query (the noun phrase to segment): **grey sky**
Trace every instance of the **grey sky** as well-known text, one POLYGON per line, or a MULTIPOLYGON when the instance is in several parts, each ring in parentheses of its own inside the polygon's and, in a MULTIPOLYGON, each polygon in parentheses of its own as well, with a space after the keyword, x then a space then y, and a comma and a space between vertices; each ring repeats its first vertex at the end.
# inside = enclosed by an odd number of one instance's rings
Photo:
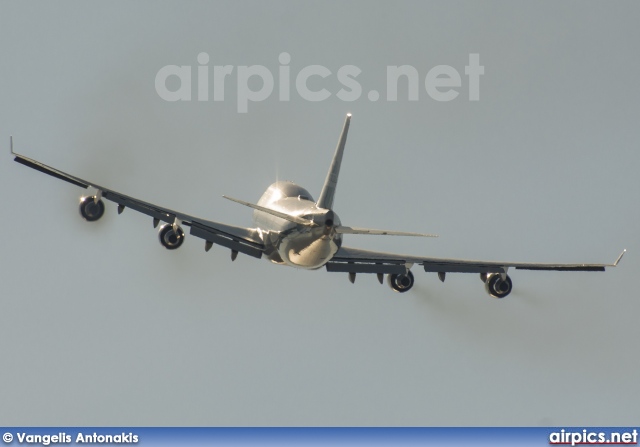
MULTIPOLYGON (((640 6, 637 2, 179 2, 5 2, 0 2, 0 141, 7 144, 0 166, 1 233, 0 280, 0 421, 12 425, 635 425, 640 410, 638 297, 640 192, 638 147, 640 6), (82 190, 13 163, 8 155, 8 137, 13 133, 17 151, 74 174, 145 200, 226 223, 249 226, 251 211, 222 199, 222 193, 254 202, 276 178, 296 181, 318 197, 346 112, 354 113, 334 205, 344 225, 438 233, 438 240, 351 236, 344 245, 433 256, 522 261, 612 262, 623 247, 630 249, 619 268, 602 274, 513 271, 514 292, 502 302, 488 297, 477 275, 448 275, 446 283, 415 268, 416 287, 402 296, 363 274, 351 286, 346 275, 279 267, 241 255, 231 264, 228 250, 216 246, 207 254, 202 240, 189 237, 181 249, 171 253, 161 247, 149 218, 128 210, 120 217, 109 203, 105 219, 90 225, 79 218, 76 201, 82 190), (313 63, 334 71, 344 65, 358 65, 364 93, 356 102, 307 102, 292 93, 290 102, 278 102, 277 93, 238 115, 232 81, 225 102, 165 102, 154 91, 155 74, 166 64, 197 66, 197 53, 208 52, 211 65, 264 65, 277 74, 279 53, 290 53, 292 74, 313 63), (459 97, 450 102, 434 102, 421 87, 419 101, 409 102, 402 86, 398 102, 368 101, 366 93, 374 88, 384 92, 387 65, 416 66, 422 80, 432 66, 449 64, 463 74, 459 97), (470 53, 478 53, 485 72, 480 81, 480 102, 469 102, 465 69, 470 53)), ((341 87, 334 76, 317 84, 335 92, 341 87)))

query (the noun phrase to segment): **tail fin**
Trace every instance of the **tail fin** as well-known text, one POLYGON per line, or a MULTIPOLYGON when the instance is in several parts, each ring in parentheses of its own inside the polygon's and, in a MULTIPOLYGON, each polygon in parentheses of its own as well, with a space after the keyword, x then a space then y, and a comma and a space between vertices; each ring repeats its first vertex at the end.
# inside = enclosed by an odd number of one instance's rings
POLYGON ((317 203, 318 208, 332 209, 338 178, 349 127, 351 116, 348 112, 344 124, 332 162, 323 187, 317 203))

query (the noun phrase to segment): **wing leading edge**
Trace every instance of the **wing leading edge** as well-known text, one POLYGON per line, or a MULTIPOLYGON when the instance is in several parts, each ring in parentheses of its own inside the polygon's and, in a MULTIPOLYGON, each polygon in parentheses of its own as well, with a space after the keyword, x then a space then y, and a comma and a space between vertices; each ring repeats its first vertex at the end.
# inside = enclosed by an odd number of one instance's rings
POLYGON ((153 218, 154 228, 161 221, 171 224, 178 222, 190 227, 190 235, 205 239, 207 251, 214 243, 260 259, 264 250, 264 246, 256 229, 239 227, 203 219, 155 205, 120 193, 66 173, 37 161, 14 152, 13 147, 13 141, 11 137, 11 154, 15 157, 14 161, 31 168, 72 184, 86 189, 91 187, 96 189, 100 197, 118 204, 118 210, 120 214, 127 207, 153 218))

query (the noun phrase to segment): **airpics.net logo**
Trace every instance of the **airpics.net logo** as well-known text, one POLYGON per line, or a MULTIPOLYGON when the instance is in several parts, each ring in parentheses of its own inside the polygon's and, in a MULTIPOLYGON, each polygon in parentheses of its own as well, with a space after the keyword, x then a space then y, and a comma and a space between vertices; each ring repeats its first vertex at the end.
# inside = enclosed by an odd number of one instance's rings
MULTIPOLYGON (((238 113, 248 113, 250 102, 261 102, 271 97, 277 85, 278 100, 286 102, 291 100, 293 86, 298 97, 311 102, 321 102, 334 96, 343 101, 350 102, 360 99, 363 94, 363 88, 357 78, 363 71, 355 65, 343 65, 334 72, 323 65, 308 65, 293 74, 291 68, 291 55, 285 51, 278 56, 279 65, 276 77, 269 68, 262 65, 239 66, 227 65, 219 65, 209 66, 210 58, 206 52, 200 52, 197 57, 198 64, 195 71, 191 65, 166 65, 157 72, 155 79, 155 88, 158 95, 165 101, 192 101, 194 97, 198 101, 225 101, 229 95, 225 95, 226 80, 230 77, 235 77, 236 89, 235 95, 238 113), (341 87, 337 92, 332 92, 328 89, 331 76, 335 76, 341 87)), ((386 101, 393 102, 398 100, 399 84, 403 83, 406 87, 408 101, 419 101, 422 87, 430 99, 440 102, 447 102, 458 98, 463 82, 463 77, 457 69, 449 65, 436 65, 421 77, 417 69, 410 65, 386 66, 386 101)), ((464 68, 464 73, 467 77, 469 101, 480 101, 480 76, 484 74, 484 66, 480 65, 478 53, 470 53, 469 62, 464 68)), ((372 89, 367 92, 367 99, 372 102, 380 100, 381 96, 377 89, 372 89)))

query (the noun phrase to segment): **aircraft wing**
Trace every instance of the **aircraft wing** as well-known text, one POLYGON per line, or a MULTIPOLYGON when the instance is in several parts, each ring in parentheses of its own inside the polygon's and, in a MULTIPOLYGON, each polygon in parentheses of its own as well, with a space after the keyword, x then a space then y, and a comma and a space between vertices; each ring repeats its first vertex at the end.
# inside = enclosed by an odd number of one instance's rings
POLYGON ((436 272, 442 275, 446 273, 507 273, 508 268, 532 270, 581 271, 604 271, 606 267, 616 267, 626 250, 622 252, 616 261, 612 264, 574 264, 552 263, 525 263, 469 260, 410 256, 363 250, 342 246, 330 262, 326 264, 327 271, 357 273, 405 273, 407 264, 422 266, 426 272, 436 272))
POLYGON ((171 224, 177 223, 190 227, 190 234, 207 240, 207 248, 212 243, 224 246, 231 249, 257 258, 261 257, 264 250, 264 246, 261 238, 256 229, 233 226, 203 219, 165 208, 128 196, 86 180, 76 177, 14 152, 12 146, 12 153, 15 161, 26 166, 72 184, 86 189, 92 187, 98 190, 101 197, 118 204, 118 212, 120 213, 127 208, 143 213, 153 218, 154 228, 161 221, 171 224))

